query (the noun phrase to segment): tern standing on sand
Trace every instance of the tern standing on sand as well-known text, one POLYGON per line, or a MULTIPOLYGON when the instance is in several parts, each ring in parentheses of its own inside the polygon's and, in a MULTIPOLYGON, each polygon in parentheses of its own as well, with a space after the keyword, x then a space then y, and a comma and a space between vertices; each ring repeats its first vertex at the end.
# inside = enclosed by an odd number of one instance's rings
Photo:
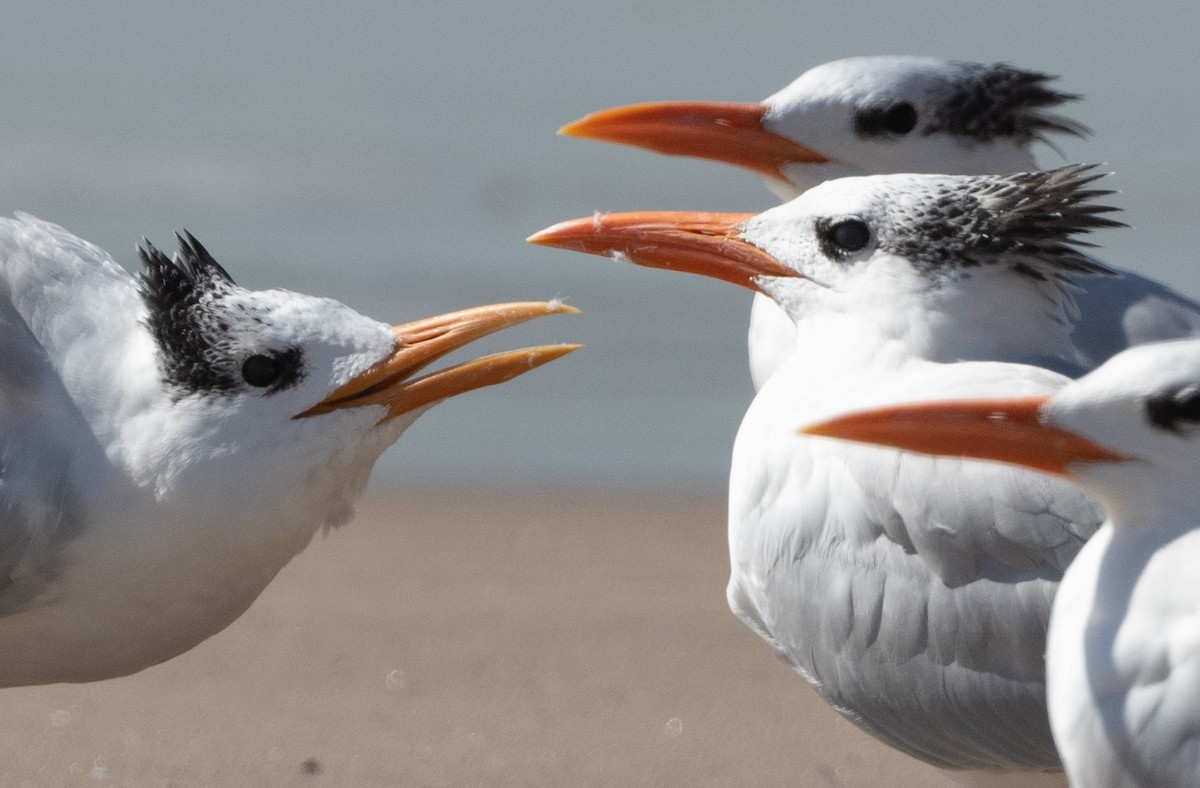
POLYGON ((502 353, 416 378, 425 365, 485 334, 543 315, 576 311, 549 303, 500 304, 391 327, 367 318, 337 302, 279 290, 254 292, 239 287, 198 241, 185 233, 174 261, 146 242, 140 251, 145 270, 137 281, 101 250, 54 225, 22 214, 0 222, 0 686, 94 680, 127 674, 177 655, 224 628, 243 612, 284 565, 307 545, 317 529, 346 522, 376 460, 429 405, 466 391, 504 381, 575 349, 567 344, 502 353))
POLYGON ((904 752, 942 767, 985 774, 1009 769, 1016 784, 1058 783, 1061 773, 1046 715, 1043 654, 1051 600, 1064 569, 1102 520, 1099 506, 1068 484, 1017 469, 947 461, 796 437, 797 426, 849 407, 957 393, 967 397, 988 390, 1017 395, 1055 390, 1083 363, 1071 335, 1075 278, 1107 273, 1072 245, 1074 235, 1113 224, 1085 166, 1003 176, 890 175, 830 181, 760 216, 673 212, 599 215, 556 225, 533 236, 531 242, 621 257, 635 263, 709 275, 770 295, 795 321, 798 340, 794 353, 759 392, 740 426, 732 458, 729 523, 731 574, 727 592, 731 609, 799 672, 829 704, 862 728, 904 752))

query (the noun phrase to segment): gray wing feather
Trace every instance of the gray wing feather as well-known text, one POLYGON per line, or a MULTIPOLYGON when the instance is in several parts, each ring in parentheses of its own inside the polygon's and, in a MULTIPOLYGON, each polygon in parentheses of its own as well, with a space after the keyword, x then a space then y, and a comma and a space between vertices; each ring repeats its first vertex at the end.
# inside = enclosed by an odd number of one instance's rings
POLYGON ((0 298, 0 423, 0 617, 21 611, 48 588, 60 571, 64 547, 82 532, 81 503, 71 481, 71 466, 81 442, 86 442, 90 433, 45 354, 7 298, 0 298))
POLYGON ((1113 269, 1117 275, 1109 277, 1082 277, 1077 282, 1083 290, 1075 295, 1080 314, 1071 338, 1087 362, 1094 368, 1118 352, 1132 346, 1154 342, 1200 336, 1200 304, 1163 284, 1130 271, 1113 269))
POLYGON ((14 219, 0 219, 0 617, 18 612, 49 592, 65 558, 66 548, 85 528, 85 502, 79 484, 103 485, 102 473, 109 466, 92 428, 63 384, 61 368, 69 364, 77 378, 88 380, 90 368, 105 351, 113 330, 136 320, 136 293, 131 278, 106 253, 52 224, 21 214, 14 219))
POLYGON ((875 449, 841 446, 840 458, 808 463, 807 480, 787 492, 788 506, 768 507, 759 525, 766 534, 796 533, 795 523, 807 517, 820 517, 821 527, 789 542, 767 536, 759 548, 772 556, 754 580, 761 590, 730 587, 730 600, 753 610, 758 627, 827 701, 858 725, 893 746, 929 762, 949 768, 1055 769, 1059 763, 1049 728, 1044 685, 1045 638, 1053 596, 1066 565, 1102 520, 1098 505, 1067 484, 1039 474, 978 462, 936 459, 875 449), (971 493, 946 495, 948 488, 971 493))

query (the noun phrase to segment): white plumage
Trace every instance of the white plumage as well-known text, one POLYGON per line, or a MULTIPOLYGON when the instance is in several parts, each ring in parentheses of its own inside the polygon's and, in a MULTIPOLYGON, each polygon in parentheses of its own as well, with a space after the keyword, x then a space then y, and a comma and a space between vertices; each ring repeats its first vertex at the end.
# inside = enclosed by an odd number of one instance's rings
POLYGON ((1200 782, 1200 601, 1194 578, 1200 555, 1200 503, 1194 476, 1200 454, 1200 342, 1182 341, 1135 348, 1118 355, 1092 373, 1050 395, 1026 399, 985 399, 900 406, 843 417, 807 429, 813 434, 875 442, 907 449, 1020 463, 1066 476, 1103 499, 1109 517, 1066 571, 1053 607, 1047 648, 1047 683, 1052 730, 1072 784, 1081 787, 1192 786, 1200 782))
POLYGON ((540 315, 574 310, 543 304, 498 305, 392 327, 373 321, 334 301, 277 290, 253 292, 240 288, 190 234, 173 262, 146 242, 141 252, 146 271, 138 281, 96 247, 47 222, 22 214, 0 223, 0 686, 91 680, 127 674, 184 651, 234 621, 319 528, 344 523, 378 456, 431 404, 460 392, 506 379, 574 349, 561 345, 490 357, 414 380, 416 370, 473 338, 540 315))
POLYGON ((1054 390, 1089 363, 1071 338, 1076 283, 1106 276, 1106 269, 1071 246, 1072 235, 1109 224, 1086 168, 1070 167, 1058 171, 1001 176, 895 175, 840 179, 816 187, 795 200, 758 216, 660 212, 617 214, 566 222, 533 235, 532 242, 603 254, 617 250, 636 263, 710 275, 766 293, 790 315, 798 338, 793 354, 759 392, 739 428, 732 459, 729 520, 731 608, 844 716, 904 752, 946 768, 1053 773, 1059 766, 1046 715, 1042 656, 1051 598, 1066 566, 1101 522, 1100 507, 1068 484, 1024 471, 797 438, 800 424, 852 407, 946 395, 973 396, 998 389, 1015 396, 1054 390))
MULTIPOLYGON (((628 106, 599 112, 566 126, 562 133, 639 146, 665 153, 713 159, 749 169, 764 178, 768 188, 785 201, 828 180, 851 176, 894 173, 1001 174, 1037 169, 1032 147, 1059 134, 1083 136, 1088 129, 1056 111, 1077 96, 1052 89, 1050 76, 1002 64, 983 64, 924 57, 883 56, 849 58, 818 65, 760 103, 664 102, 628 106)), ((1085 281, 1075 295, 1079 313, 1073 342, 1091 366, 1126 348, 1144 342, 1200 335, 1200 304, 1155 281, 1129 271, 1112 268, 1115 277, 1085 281)), ((797 343, 793 322, 772 300, 760 294, 753 301, 748 339, 750 372, 757 390, 789 358, 797 343)))

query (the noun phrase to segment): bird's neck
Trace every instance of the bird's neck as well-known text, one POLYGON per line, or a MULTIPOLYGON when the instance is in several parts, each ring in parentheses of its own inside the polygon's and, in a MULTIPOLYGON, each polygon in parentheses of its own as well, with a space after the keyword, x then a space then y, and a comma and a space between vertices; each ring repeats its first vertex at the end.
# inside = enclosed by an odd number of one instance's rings
POLYGON ((1007 272, 978 272, 965 279, 908 287, 885 281, 874 292, 834 293, 811 287, 814 302, 791 311, 797 318, 800 347, 833 342, 842 345, 842 352, 864 354, 890 353, 894 355, 946 363, 962 361, 1000 361, 1038 364, 1070 372, 1078 363, 1078 354, 1070 338, 1075 307, 1068 291, 1058 283, 1029 279, 1007 272))
MULTIPOLYGON (((150 661, 171 657, 220 630, 242 613, 286 564, 307 546, 318 529, 342 524, 351 518, 354 499, 364 486, 376 455, 333 457, 318 466, 315 459, 305 467, 306 458, 291 458, 291 463, 273 463, 262 457, 242 457, 236 452, 214 463, 196 453, 198 446, 175 447, 182 454, 192 453, 191 461, 172 469, 164 464, 159 475, 126 479, 117 496, 108 485, 102 500, 93 501, 87 528, 72 546, 73 565, 69 587, 59 591, 81 601, 75 607, 119 632, 138 631, 141 639, 155 642, 150 661)), ((143 667, 136 656, 112 669, 122 672, 143 667)))
POLYGON ((1082 477, 1086 474, 1085 482, 1102 501, 1109 515, 1108 523, 1116 533, 1159 535, 1151 538, 1170 539, 1200 525, 1200 502, 1194 490, 1195 483, 1191 466, 1176 468, 1160 464, 1149 464, 1139 459, 1113 463, 1095 463, 1074 470, 1082 477))
POLYGON ((1078 364, 1078 354, 1071 340, 1074 306, 1069 294, 1059 284, 1022 279, 1010 275, 993 284, 982 286, 966 285, 958 295, 938 300, 937 307, 922 315, 902 314, 899 318, 900 330, 908 332, 914 348, 921 357, 938 362, 970 361, 1005 361, 1035 363, 1044 366, 1054 366, 1056 362, 1078 364))
MULTIPOLYGON (((113 436, 112 466, 123 478, 127 502, 97 518, 106 532, 97 535, 101 545, 123 542, 130 548, 127 553, 113 552, 114 561, 128 555, 139 561, 157 561, 174 567, 178 575, 172 586, 185 596, 189 577, 203 591, 216 586, 229 586, 231 597, 247 596, 247 605, 276 572, 307 545, 317 530, 346 523, 353 513, 353 502, 366 483, 375 460, 410 422, 399 418, 336 453, 300 452, 290 443, 245 439, 236 419, 226 420, 214 412, 221 403, 173 403, 161 402, 142 415, 142 420, 159 428, 139 427, 136 419, 125 419, 125 431, 113 436), (249 586, 234 594, 231 588, 246 578, 249 586)), ((337 445, 346 423, 335 416, 310 428, 329 432, 311 439, 314 445, 337 445)), ((360 417, 351 411, 339 418, 346 420, 360 417)))

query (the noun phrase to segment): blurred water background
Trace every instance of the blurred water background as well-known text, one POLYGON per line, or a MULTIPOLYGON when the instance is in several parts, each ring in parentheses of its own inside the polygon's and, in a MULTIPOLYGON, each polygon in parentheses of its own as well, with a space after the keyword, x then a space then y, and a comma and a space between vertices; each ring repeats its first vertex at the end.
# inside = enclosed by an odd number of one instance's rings
POLYGON ((585 313, 539 321, 499 335, 484 350, 561 341, 583 341, 586 349, 512 383, 467 395, 430 411, 381 461, 375 478, 382 483, 694 490, 723 488, 734 434, 752 395, 744 357, 749 294, 724 284, 528 246, 523 237, 553 222, 599 210, 663 209, 762 210, 775 201, 753 176, 723 166, 558 137, 557 127, 592 110, 629 102, 664 99, 757 100, 813 65, 854 54, 917 54, 1009 63, 1062 75, 1058 87, 1087 97, 1067 112, 1094 129, 1094 137, 1039 151, 1044 167, 1079 161, 1107 163, 1130 229, 1103 233, 1101 256, 1200 295, 1197 261, 1200 4, 1193 0, 1154 3, 1017 1, 1004 3, 741 0, 471 3, 214 1, 199 3, 40 0, 7 4, 0 30, 0 212, 30 211, 99 244, 130 267, 141 235, 169 248, 176 228, 190 229, 245 287, 279 287, 334 297, 381 320, 397 322, 486 302, 563 297, 585 313))

